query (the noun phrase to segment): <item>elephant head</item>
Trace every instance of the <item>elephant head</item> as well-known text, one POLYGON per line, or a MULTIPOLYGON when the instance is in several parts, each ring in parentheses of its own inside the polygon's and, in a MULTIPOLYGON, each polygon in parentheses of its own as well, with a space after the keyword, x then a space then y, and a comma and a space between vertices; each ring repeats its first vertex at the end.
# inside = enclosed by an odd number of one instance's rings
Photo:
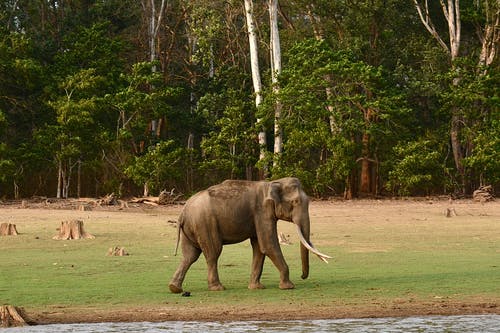
POLYGON ((276 219, 279 219, 294 223, 297 227, 297 231, 301 242, 302 278, 305 279, 309 276, 309 251, 313 252, 322 260, 327 262, 327 258, 332 258, 320 252, 310 243, 310 221, 308 207, 309 209, 309 198, 302 189, 300 181, 298 179, 290 177, 271 182, 269 188, 269 196, 274 202, 274 212, 276 219))

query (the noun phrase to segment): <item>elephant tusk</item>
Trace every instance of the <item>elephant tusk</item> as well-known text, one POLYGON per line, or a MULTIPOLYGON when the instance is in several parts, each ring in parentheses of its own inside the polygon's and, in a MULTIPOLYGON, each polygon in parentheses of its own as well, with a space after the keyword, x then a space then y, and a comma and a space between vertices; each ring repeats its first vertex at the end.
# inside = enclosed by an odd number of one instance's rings
POLYGON ((297 225, 297 229, 299 237, 301 242, 308 250, 317 255, 320 259, 326 263, 328 263, 327 258, 329 259, 333 258, 331 256, 324 254, 320 252, 312 246, 309 243, 304 237, 302 233, 301 229, 299 225, 297 225))

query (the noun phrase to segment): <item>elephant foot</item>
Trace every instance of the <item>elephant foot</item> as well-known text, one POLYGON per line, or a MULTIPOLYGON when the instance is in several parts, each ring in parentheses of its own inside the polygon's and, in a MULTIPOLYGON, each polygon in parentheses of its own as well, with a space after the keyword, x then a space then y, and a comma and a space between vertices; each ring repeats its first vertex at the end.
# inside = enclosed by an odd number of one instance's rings
POLYGON ((250 283, 248 287, 248 289, 253 289, 251 290, 260 289, 265 289, 265 286, 259 282, 255 283, 250 283))
POLYGON ((183 289, 182 288, 178 286, 173 283, 170 283, 169 286, 170 291, 173 293, 182 293, 183 289))
POLYGON ((224 291, 225 289, 223 285, 219 283, 219 284, 210 285, 209 288, 210 291, 224 291))
POLYGON ((295 285, 290 281, 281 281, 279 285, 279 288, 283 290, 288 289, 294 289, 295 287, 295 285))

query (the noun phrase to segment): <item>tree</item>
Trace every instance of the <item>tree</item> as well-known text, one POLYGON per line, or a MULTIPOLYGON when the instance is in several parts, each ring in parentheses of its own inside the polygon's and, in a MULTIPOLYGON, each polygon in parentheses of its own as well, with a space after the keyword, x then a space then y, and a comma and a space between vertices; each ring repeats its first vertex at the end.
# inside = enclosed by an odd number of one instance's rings
POLYGON ((58 178, 56 196, 58 198, 68 198, 73 168, 79 166, 96 134, 92 129, 94 122, 94 118, 97 108, 97 101, 94 94, 99 88, 102 78, 96 74, 94 69, 86 69, 68 77, 61 83, 59 88, 65 93, 50 103, 56 114, 56 124, 47 126, 46 128, 38 133, 40 140, 50 147, 57 165, 57 172, 58 178))
MULTIPOLYGON (((244 0, 246 22, 249 42, 250 56, 252 79, 255 97, 255 106, 257 110, 260 107, 262 102, 262 85, 260 73, 258 48, 257 31, 254 15, 253 6, 253 0, 244 0)), ((257 118, 256 125, 259 131, 258 134, 258 142, 260 147, 259 160, 261 164, 265 164, 265 160, 267 149, 267 141, 265 129, 262 123, 262 119, 257 118)), ((260 178, 267 178, 267 165, 261 165, 262 175, 261 173, 260 178)))
POLYGON ((278 78, 281 73, 282 68, 281 63, 281 49, 278 24, 278 0, 269 0, 268 5, 270 25, 270 51, 271 67, 272 89, 276 100, 274 108, 274 160, 274 165, 278 164, 275 160, 279 159, 282 152, 283 144, 283 133, 280 124, 281 118, 282 106, 279 100, 279 93, 280 89, 279 87, 278 78))
MULTIPOLYGON (((180 88, 164 86, 161 73, 152 71, 156 63, 144 62, 133 64, 131 73, 122 75, 125 84, 113 94, 108 94, 105 98, 107 103, 112 106, 114 117, 116 123, 115 132, 111 137, 114 144, 110 145, 110 149, 105 152, 107 161, 115 170, 119 170, 123 176, 127 176, 136 181, 145 177, 143 176, 132 177, 129 161, 130 157, 134 160, 133 164, 142 163, 140 157, 152 150, 162 141, 157 134, 156 130, 152 128, 150 119, 168 118, 173 109, 172 104, 176 104, 177 98, 182 92, 180 88), (129 171, 123 173, 128 167, 129 171)), ((149 190, 149 182, 144 182, 142 187, 149 190)), ((143 170, 145 168, 140 166, 139 169, 143 170)))
POLYGON ((206 179, 210 179, 212 183, 225 179, 242 179, 240 178, 252 179, 252 167, 256 162, 256 153, 257 149, 255 139, 254 141, 255 132, 252 126, 255 118, 249 97, 244 89, 237 90, 229 87, 227 91, 223 92, 205 95, 199 102, 198 109, 205 114, 214 112, 216 109, 221 115, 215 121, 211 130, 201 143, 201 148, 204 158, 200 165, 200 168, 206 179))
MULTIPOLYGON (((425 27, 436 40, 445 52, 449 54, 452 67, 452 71, 456 71, 455 64, 456 60, 459 55, 461 39, 461 26, 460 5, 459 0, 448 0, 446 4, 444 0, 440 0, 440 5, 448 27, 448 38, 449 44, 445 43, 431 19, 430 10, 427 0, 422 4, 417 0, 413 0, 415 6, 421 20, 425 27)), ((461 178, 462 186, 462 191, 465 191, 465 172, 463 164, 463 149, 460 137, 463 120, 458 107, 453 106, 451 112, 450 139, 456 168, 461 178)), ((453 86, 459 85, 460 77, 455 77, 453 81, 453 86)))
POLYGON ((176 146, 173 140, 163 141, 148 147, 146 152, 142 155, 134 157, 129 165, 125 168, 124 173, 134 181, 138 185, 144 185, 149 189, 158 193, 174 180, 181 178, 180 168, 178 167, 183 157, 183 149, 176 146))

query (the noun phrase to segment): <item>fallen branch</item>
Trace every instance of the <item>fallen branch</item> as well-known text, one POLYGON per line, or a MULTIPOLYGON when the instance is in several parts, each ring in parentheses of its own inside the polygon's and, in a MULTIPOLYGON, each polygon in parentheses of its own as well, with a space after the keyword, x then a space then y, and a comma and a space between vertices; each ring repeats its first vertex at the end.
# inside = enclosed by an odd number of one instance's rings
POLYGON ((485 202, 492 201, 494 198, 492 193, 493 189, 491 185, 486 185, 488 186, 482 186, 473 192, 473 199, 474 201, 485 202))

